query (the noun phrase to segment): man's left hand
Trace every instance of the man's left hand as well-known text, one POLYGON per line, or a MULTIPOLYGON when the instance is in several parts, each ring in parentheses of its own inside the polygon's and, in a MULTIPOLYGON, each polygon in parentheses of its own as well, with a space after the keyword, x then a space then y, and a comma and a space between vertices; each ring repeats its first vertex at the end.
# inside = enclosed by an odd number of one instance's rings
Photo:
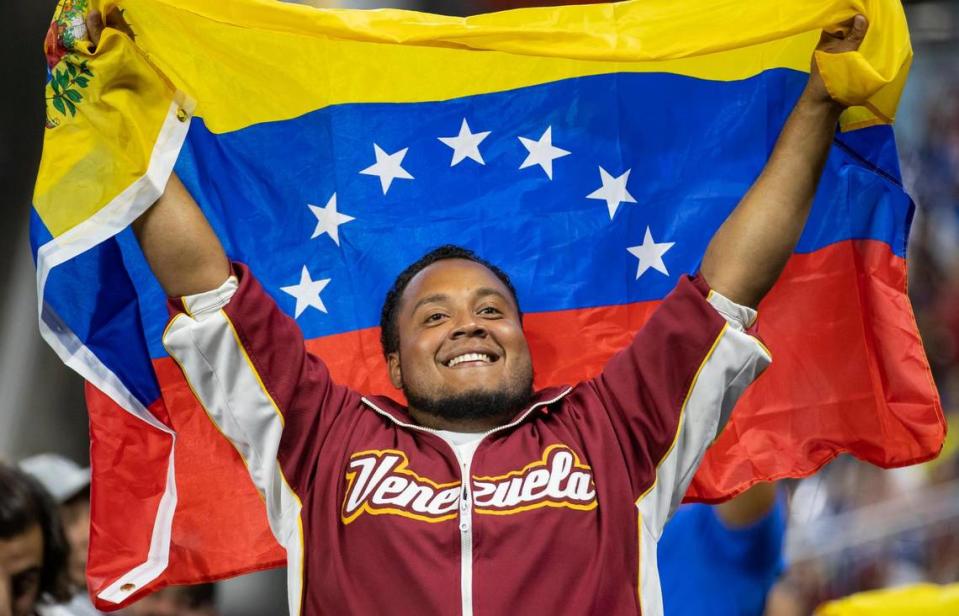
MULTIPOLYGON (((838 25, 830 31, 823 29, 816 51, 828 53, 844 53, 858 50, 866 34, 868 27, 868 20, 861 14, 849 20, 838 25)), ((827 102, 838 105, 843 105, 832 98, 825 85, 814 56, 811 62, 810 76, 805 95, 814 100, 821 102, 827 102)))

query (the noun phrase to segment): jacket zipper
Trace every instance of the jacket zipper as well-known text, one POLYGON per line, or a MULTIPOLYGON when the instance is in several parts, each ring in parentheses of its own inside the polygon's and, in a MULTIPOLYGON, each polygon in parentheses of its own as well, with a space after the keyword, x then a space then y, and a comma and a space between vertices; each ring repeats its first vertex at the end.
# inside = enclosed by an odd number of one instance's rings
MULTIPOLYGON (((472 507, 470 469, 472 458, 468 463, 461 460, 458 451, 453 450, 460 465, 462 476, 462 488, 460 506, 459 526, 461 547, 461 616, 472 616, 473 612, 472 603, 472 565, 473 561, 472 552, 472 507)), ((485 436, 480 438, 480 444, 485 436)))
MULTIPOLYGON (((451 449, 460 469, 462 490, 460 496, 459 519, 458 527, 460 532, 461 554, 461 616, 473 616, 472 593, 473 542, 472 537, 472 495, 470 473, 472 458, 469 463, 461 461, 458 451, 435 429, 399 421, 387 412, 381 409, 364 396, 361 400, 379 414, 388 418, 397 426, 434 434, 451 449)), ((492 434, 514 427, 526 419, 534 409, 554 403, 567 395, 573 388, 568 387, 552 399, 538 402, 532 405, 512 422, 490 429, 482 434, 477 445, 477 450, 485 438, 492 434)))

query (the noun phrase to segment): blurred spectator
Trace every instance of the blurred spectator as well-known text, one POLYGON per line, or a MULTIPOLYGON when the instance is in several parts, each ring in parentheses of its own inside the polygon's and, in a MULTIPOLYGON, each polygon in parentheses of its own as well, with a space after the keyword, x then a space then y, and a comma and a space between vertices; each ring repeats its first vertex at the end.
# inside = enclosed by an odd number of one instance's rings
MULTIPOLYGON (((34 456, 20 462, 20 469, 45 488, 56 505, 50 504, 50 511, 59 519, 63 529, 61 533, 69 543, 69 558, 64 552, 67 588, 74 593, 68 602, 44 606, 38 610, 39 616, 94 616, 102 614, 94 608, 86 592, 85 570, 89 539, 90 507, 90 469, 81 467, 72 461, 56 454, 47 453, 34 456)), ((168 587, 145 597, 122 612, 126 616, 216 616, 214 584, 184 587, 168 587)), ((21 612, 14 612, 14 616, 20 616, 21 612)))
POLYGON ((41 483, 59 505, 64 528, 71 550, 69 565, 70 582, 77 587, 85 586, 86 559, 89 537, 89 525, 90 503, 89 499, 90 469, 81 467, 72 461, 56 454, 41 454, 22 460, 19 464, 20 468, 41 483))
POLYGON ((33 616, 41 605, 67 600, 70 596, 67 563, 69 551, 55 503, 38 482, 14 467, 0 463, 0 614, 8 613, 14 616, 33 616))
MULTIPOLYGON (((215 606, 216 598, 216 588, 214 584, 201 584, 193 586, 178 586, 168 587, 147 596, 134 603, 122 612, 123 616, 217 616, 218 612, 215 606)), ((286 606, 282 606, 284 613, 286 606)))
POLYGON ((696 504, 682 506, 666 526, 659 544, 658 552, 665 615, 759 616, 763 613, 767 595, 784 568, 783 551, 786 517, 785 495, 777 495, 776 484, 761 483, 725 503, 715 506, 696 504))
POLYGON ((86 592, 86 563, 89 540, 90 508, 90 468, 82 468, 72 461, 56 454, 47 453, 38 455, 22 460, 19 465, 21 469, 41 483, 57 504, 60 517, 70 549, 68 565, 69 580, 73 594, 68 603, 43 609, 43 616, 96 616, 102 613, 94 608, 86 592))

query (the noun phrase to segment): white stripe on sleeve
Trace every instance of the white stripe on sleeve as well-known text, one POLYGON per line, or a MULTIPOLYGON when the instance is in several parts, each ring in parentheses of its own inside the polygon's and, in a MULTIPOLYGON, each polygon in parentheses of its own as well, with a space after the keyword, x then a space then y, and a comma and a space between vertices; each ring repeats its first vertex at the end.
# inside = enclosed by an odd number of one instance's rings
MULTIPOLYGON (((742 330, 751 317, 745 308, 725 300, 730 304, 721 306, 730 315, 720 312, 728 321, 696 375, 683 407, 676 438, 671 448, 658 466, 653 486, 636 502, 640 515, 640 531, 643 541, 640 563, 640 597, 644 615, 662 615, 662 602, 656 566, 656 547, 666 521, 681 501, 708 447, 716 437, 743 391, 771 363, 771 357, 759 341, 742 330)), ((710 303, 716 298, 719 294, 711 294, 710 303)))
POLYGON ((303 536, 301 521, 301 502, 284 477, 277 456, 284 423, 282 415, 261 380, 237 336, 232 324, 224 311, 209 307, 230 298, 216 290, 193 304, 201 310, 198 319, 180 313, 172 320, 163 336, 164 346, 180 366, 197 399, 220 430, 232 443, 242 458, 256 487, 265 499, 269 523, 274 536, 287 552, 290 614, 299 615, 302 588, 303 536))

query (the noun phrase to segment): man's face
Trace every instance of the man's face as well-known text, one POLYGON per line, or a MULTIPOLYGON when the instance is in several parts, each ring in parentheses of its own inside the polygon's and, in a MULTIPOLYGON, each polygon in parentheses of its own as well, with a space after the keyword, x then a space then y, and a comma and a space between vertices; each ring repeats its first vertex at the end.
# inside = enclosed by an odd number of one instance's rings
POLYGON ((409 283, 402 296, 397 316, 399 351, 388 356, 390 375, 393 385, 404 390, 411 407, 443 418, 473 421, 510 414, 529 399, 532 386, 532 364, 517 307, 507 287, 488 268, 469 260, 449 259, 439 261, 423 269, 409 283))
POLYGON ((84 491, 83 493, 61 505, 61 517, 63 521, 65 534, 70 547, 69 568, 69 575, 71 583, 77 587, 85 587, 86 583, 85 578, 86 562, 89 542, 90 504, 88 492, 84 491))
POLYGON ((34 607, 38 599, 43 561, 43 535, 39 525, 34 525, 24 532, 9 538, 0 538, 0 604, 0 613, 4 613, 7 605, 12 616, 28 616, 33 613, 34 607))

